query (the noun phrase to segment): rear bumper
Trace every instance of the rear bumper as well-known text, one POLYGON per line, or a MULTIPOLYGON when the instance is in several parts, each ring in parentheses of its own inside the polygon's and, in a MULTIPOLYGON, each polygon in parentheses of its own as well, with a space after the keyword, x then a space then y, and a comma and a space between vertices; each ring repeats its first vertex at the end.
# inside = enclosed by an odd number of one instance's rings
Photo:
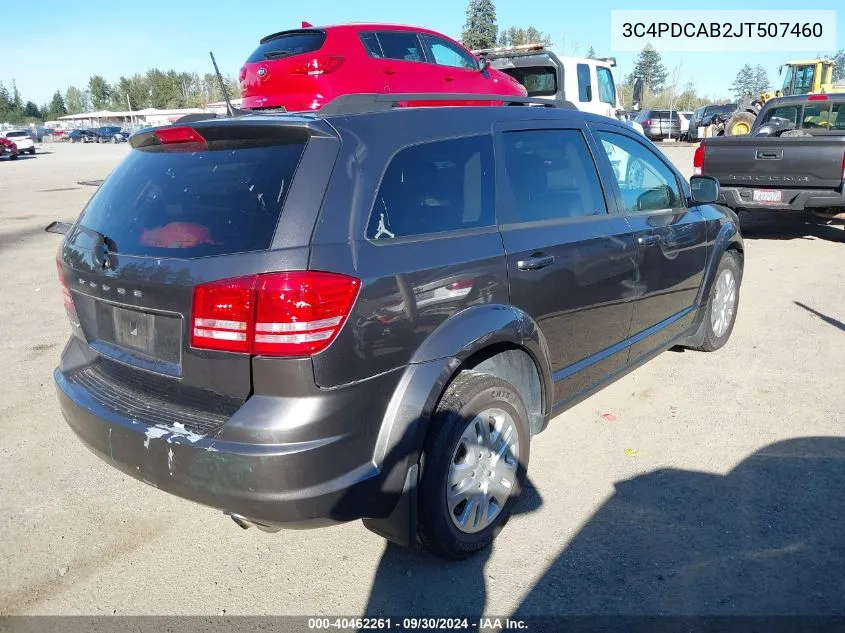
MULTIPOLYGON (((756 202, 752 201, 754 188, 746 187, 721 187, 720 203, 735 210, 784 211, 800 212, 808 209, 831 208, 845 207, 845 192, 840 192, 828 190, 799 190, 793 189, 783 190, 783 202, 779 204, 756 202)), ((779 189, 776 187, 759 187, 756 189, 779 189)))
POLYGON ((206 436, 188 431, 177 425, 151 425, 119 414, 109 404, 101 402, 59 368, 54 374, 62 414, 73 431, 93 453, 119 470, 160 490, 270 526, 315 527, 367 517, 387 517, 398 499, 385 484, 385 476, 374 461, 375 447, 386 405, 403 372, 397 370, 356 384, 352 388, 327 391, 319 403, 312 396, 299 399, 255 396, 247 400, 217 434, 206 436), (282 440, 284 434, 297 439, 282 440))

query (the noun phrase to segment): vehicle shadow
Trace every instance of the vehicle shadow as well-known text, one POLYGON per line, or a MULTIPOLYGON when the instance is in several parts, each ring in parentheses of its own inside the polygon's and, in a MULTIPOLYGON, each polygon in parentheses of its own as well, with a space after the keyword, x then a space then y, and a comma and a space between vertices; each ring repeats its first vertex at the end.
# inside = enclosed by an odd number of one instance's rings
MULTIPOLYGON (((492 545, 466 560, 458 561, 445 561, 427 552, 422 546, 402 547, 391 543, 387 544, 376 571, 364 617, 437 617, 477 619, 484 614, 487 599, 485 566, 497 543, 498 539, 492 545)), ((530 481, 526 480, 521 496, 513 511, 512 517, 533 512, 542 506, 542 498, 530 481)), ((499 538, 507 538, 508 525, 499 538)))
POLYGON ((831 616, 845 614, 845 529, 845 437, 809 437, 774 443, 750 455, 726 475, 670 469, 659 470, 616 484, 615 493, 577 534, 524 599, 514 615, 518 617, 560 615, 618 616, 701 615, 831 616))
POLYGON ((769 217, 752 217, 742 216, 741 221, 741 229, 744 239, 763 239, 774 240, 811 239, 815 238, 833 242, 845 243, 845 228, 838 224, 827 224, 821 219, 788 218, 779 216, 769 217))
POLYGON ((845 332, 845 323, 834 318, 826 315, 800 302, 794 301, 793 303, 798 306, 814 315, 823 321, 845 332))

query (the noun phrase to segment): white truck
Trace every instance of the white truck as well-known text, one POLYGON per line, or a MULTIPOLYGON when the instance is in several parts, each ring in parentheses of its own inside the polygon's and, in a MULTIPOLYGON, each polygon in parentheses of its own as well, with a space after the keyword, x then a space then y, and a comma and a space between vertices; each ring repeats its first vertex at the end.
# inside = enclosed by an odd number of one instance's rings
POLYGON ((31 132, 27 130, 11 130, 1 134, 13 142, 17 145, 19 154, 23 154, 27 153, 33 156, 36 152, 35 140, 34 142, 31 132))
POLYGON ((489 60, 491 66, 517 79, 527 90, 528 96, 553 100, 567 100, 580 110, 622 120, 643 134, 643 127, 627 116, 622 107, 612 72, 616 64, 615 58, 600 58, 560 57, 543 44, 528 44, 517 46, 492 48, 473 51, 480 58, 489 60))

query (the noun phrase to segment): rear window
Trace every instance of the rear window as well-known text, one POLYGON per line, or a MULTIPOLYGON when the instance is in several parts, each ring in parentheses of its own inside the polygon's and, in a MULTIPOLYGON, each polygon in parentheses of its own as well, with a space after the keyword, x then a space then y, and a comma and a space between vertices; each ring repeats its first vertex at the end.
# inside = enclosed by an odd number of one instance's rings
POLYGON ((135 150, 112 172, 89 202, 79 221, 83 226, 99 232, 114 241, 117 253, 167 257, 190 258, 262 250, 269 248, 289 187, 305 145, 301 142, 244 148, 201 151, 163 151, 159 148, 135 150))
POLYGON ((26 137, 30 136, 30 132, 20 131, 11 131, 4 134, 8 138, 13 138, 26 137))
POLYGON ((557 78, 555 69, 550 67, 520 67, 503 69, 503 71, 515 79, 526 88, 529 97, 552 96, 556 95, 558 91, 557 78))
POLYGON ((578 64, 576 69, 577 75, 579 95, 579 101, 584 102, 588 102, 592 101, 592 92, 590 68, 587 64, 578 64))
POLYGON ((495 186, 494 180, 492 137, 482 136, 432 142, 405 148, 392 159, 381 183, 367 229, 367 238, 379 240, 493 226, 495 222, 493 193, 495 186))
POLYGON ((279 35, 259 45, 248 59, 247 64, 313 52, 319 50, 325 42, 326 36, 325 31, 290 31, 279 35))

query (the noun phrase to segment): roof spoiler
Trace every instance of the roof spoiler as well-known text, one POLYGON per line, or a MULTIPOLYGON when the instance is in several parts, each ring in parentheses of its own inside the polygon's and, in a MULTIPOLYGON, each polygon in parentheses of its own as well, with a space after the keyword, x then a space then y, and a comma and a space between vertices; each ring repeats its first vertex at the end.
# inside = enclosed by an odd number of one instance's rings
POLYGON ((538 106, 562 109, 577 109, 570 101, 545 99, 533 97, 520 97, 504 95, 461 93, 365 93, 343 95, 334 99, 319 110, 317 114, 328 116, 335 115, 356 114, 386 111, 401 107, 401 103, 412 102, 476 101, 485 102, 502 102, 510 106, 538 106))
POLYGON ((607 57, 603 58, 596 58, 596 61, 599 61, 607 63, 612 67, 616 67, 617 65, 616 58, 614 57, 607 57))

